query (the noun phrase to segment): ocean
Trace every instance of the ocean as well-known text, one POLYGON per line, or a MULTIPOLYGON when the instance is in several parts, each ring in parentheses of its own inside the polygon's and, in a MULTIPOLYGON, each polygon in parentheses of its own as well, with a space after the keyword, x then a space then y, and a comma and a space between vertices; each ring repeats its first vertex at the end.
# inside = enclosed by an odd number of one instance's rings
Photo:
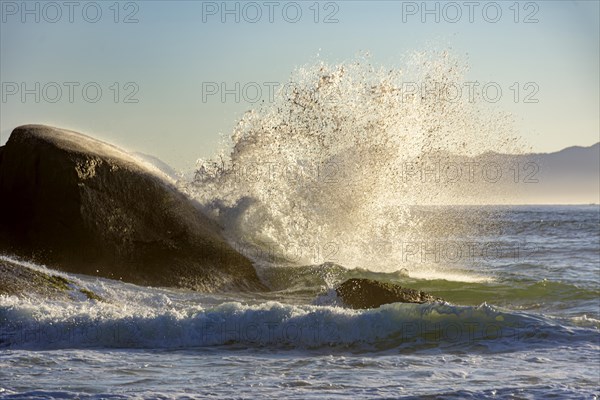
MULTIPOLYGON (((232 398, 391 398, 598 399, 600 392, 600 210, 597 205, 584 206, 497 206, 421 207, 418 214, 446 218, 472 226, 475 220, 487 222, 470 231, 435 237, 389 242, 377 249, 378 258, 368 254, 349 268, 334 256, 345 252, 321 251, 311 264, 299 258, 283 263, 270 250, 258 268, 261 278, 276 290, 259 294, 244 293, 206 294, 180 289, 142 287, 118 281, 54 271, 101 295, 105 300, 65 301, 0 296, 0 399, 232 398), (426 304, 387 304, 375 309, 355 310, 342 307, 331 288, 350 277, 372 278, 426 291, 443 298, 445 302, 426 304), (385 265, 385 259, 398 261, 385 265)), ((44 266, 18 261, 31 268, 45 270, 44 266)))
MULTIPOLYGON (((137 286, 131 283, 53 271, 105 299, 58 300, 0 296, 0 399, 85 398, 391 398, 598 399, 600 392, 600 206, 480 206, 455 204, 502 204, 519 202, 521 192, 536 192, 542 176, 534 158, 524 166, 501 154, 528 154, 529 147, 521 139, 511 117, 478 101, 439 102, 437 98, 398 95, 406 80, 431 84, 460 82, 468 69, 447 52, 433 55, 416 53, 402 70, 376 67, 366 57, 339 65, 318 64, 297 69, 290 78, 294 88, 279 90, 273 104, 258 105, 240 118, 223 150, 210 159, 199 160, 193 176, 155 173, 193 199, 204 214, 222 228, 225 240, 251 261, 268 292, 203 293, 182 289, 137 286), (357 310, 344 307, 334 288, 349 278, 367 278, 425 291, 445 301, 425 304, 386 304, 374 309, 357 310)), ((5 258, 34 269, 47 269, 4 253, 5 258)), ((161 203, 146 206, 161 212, 161 203)))

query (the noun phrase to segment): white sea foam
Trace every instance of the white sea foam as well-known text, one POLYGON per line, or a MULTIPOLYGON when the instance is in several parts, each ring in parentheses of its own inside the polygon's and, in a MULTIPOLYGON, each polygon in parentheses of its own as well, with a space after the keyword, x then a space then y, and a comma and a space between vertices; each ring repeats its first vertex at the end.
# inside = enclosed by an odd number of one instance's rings
POLYGON ((412 278, 426 280, 442 280, 473 283, 481 283, 492 282, 494 281, 494 277, 487 275, 480 274, 470 271, 458 271, 449 269, 419 268, 420 269, 409 270, 408 275, 412 278))
MULTIPOLYGON (((301 348, 340 347, 346 348, 383 349, 398 347, 441 346, 456 346, 463 348, 478 345, 501 347, 515 347, 559 340, 571 340, 572 332, 543 318, 502 311, 484 304, 478 307, 467 307, 444 304, 392 304, 369 310, 353 310, 327 305, 293 305, 272 301, 252 304, 230 301, 217 304, 193 303, 199 299, 194 293, 187 297, 175 292, 171 294, 163 290, 137 289, 115 282, 113 286, 124 285, 112 293, 120 298, 109 298, 106 302, 90 301, 60 301, 24 299, 12 296, 0 296, 1 346, 12 348, 38 348, 42 349, 103 347, 114 348, 184 348, 225 345, 266 346, 301 348)), ((592 340, 585 334, 579 334, 578 340, 592 340)))

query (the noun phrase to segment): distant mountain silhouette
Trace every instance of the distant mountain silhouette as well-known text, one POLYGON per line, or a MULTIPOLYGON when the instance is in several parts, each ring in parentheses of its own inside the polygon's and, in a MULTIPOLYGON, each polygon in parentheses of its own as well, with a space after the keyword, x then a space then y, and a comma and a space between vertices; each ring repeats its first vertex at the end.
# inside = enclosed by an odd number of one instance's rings
POLYGON ((573 146, 554 153, 533 154, 528 157, 539 163, 539 182, 535 187, 528 189, 525 198, 529 202, 550 203, 600 203, 600 142, 588 147, 573 146))
POLYGON ((587 147, 573 146, 554 153, 507 154, 489 152, 476 156, 464 156, 442 152, 424 154, 416 163, 408 162, 409 168, 405 168, 403 177, 408 183, 405 190, 415 190, 427 194, 421 199, 428 199, 426 204, 594 204, 600 203, 600 143, 587 147))
MULTIPOLYGON (((600 142, 588 147, 575 146, 551 153, 535 153, 520 155, 489 153, 471 159, 472 162, 478 162, 484 165, 500 165, 505 176, 496 185, 489 184, 486 193, 490 199, 496 198, 498 203, 541 204, 596 204, 600 202, 600 142)), ((486 197, 480 190, 478 194, 486 197)))

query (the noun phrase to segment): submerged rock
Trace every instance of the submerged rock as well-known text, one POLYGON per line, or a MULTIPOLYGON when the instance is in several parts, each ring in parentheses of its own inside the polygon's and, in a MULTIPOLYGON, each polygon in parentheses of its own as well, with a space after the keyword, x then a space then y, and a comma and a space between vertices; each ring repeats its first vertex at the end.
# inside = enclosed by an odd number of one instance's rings
POLYGON ((196 204, 179 191, 165 178, 143 165, 127 153, 114 146, 75 132, 38 125, 27 125, 15 129, 4 147, 0 148, 0 251, 29 258, 60 270, 117 279, 144 285, 185 287, 204 291, 227 290, 264 290, 250 261, 232 248, 223 238, 220 227, 200 212, 196 204))
POLYGON ((90 300, 105 301, 102 297, 91 291, 89 289, 81 288, 74 282, 61 276, 47 273, 24 266, 14 262, 0 259, 0 295, 12 295, 22 297, 40 297, 45 299, 66 300, 74 300, 82 296, 77 296, 78 292, 84 295, 90 300))
POLYGON ((399 302, 406 303, 422 303, 439 301, 443 300, 424 292, 402 287, 395 284, 381 282, 369 279, 365 279, 353 278, 346 281, 341 284, 335 289, 338 296, 346 306, 356 309, 376 308, 384 304, 399 302))

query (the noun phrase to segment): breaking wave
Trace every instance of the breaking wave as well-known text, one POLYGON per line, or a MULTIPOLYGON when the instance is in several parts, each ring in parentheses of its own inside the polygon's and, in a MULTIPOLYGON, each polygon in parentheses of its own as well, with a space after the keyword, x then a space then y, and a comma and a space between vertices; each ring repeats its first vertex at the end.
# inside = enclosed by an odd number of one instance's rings
POLYGON ((60 349, 65 348, 166 348, 170 349, 215 346, 272 346, 286 348, 332 348, 374 351, 398 348, 413 350, 435 347, 452 348, 475 351, 479 348, 489 351, 517 350, 523 346, 552 346, 561 343, 573 345, 572 341, 596 343, 597 328, 567 327, 548 319, 516 312, 503 311, 485 304, 478 306, 455 306, 447 304, 389 304, 373 310, 352 310, 331 306, 304 305, 298 306, 272 301, 251 305, 234 302, 228 302, 213 306, 172 304, 168 297, 154 296, 155 305, 95 303, 91 301, 74 303, 42 302, 13 297, 3 298, 0 308, 0 346, 6 348, 60 349))
POLYGON ((490 151, 516 152, 525 146, 514 132, 511 116, 498 111, 481 101, 481 95, 475 88, 470 96, 448 99, 448 92, 465 84, 468 68, 465 62, 445 51, 418 53, 408 55, 401 69, 375 66, 367 56, 337 65, 322 62, 299 68, 291 75, 290 81, 277 92, 274 102, 248 111, 240 120, 222 151, 213 159, 199 160, 194 181, 184 189, 201 203, 205 211, 226 228, 230 240, 240 248, 272 249, 266 258, 263 253, 248 254, 258 265, 303 265, 335 262, 346 267, 388 272, 406 269, 412 274, 419 274, 419 267, 405 259, 398 248, 404 243, 417 240, 449 240, 478 232, 493 223, 489 218, 460 210, 434 215, 415 206, 488 202, 511 193, 505 186, 482 182, 429 180, 429 168, 444 172, 453 163, 490 151), (383 252, 392 243, 394 248, 383 252))

